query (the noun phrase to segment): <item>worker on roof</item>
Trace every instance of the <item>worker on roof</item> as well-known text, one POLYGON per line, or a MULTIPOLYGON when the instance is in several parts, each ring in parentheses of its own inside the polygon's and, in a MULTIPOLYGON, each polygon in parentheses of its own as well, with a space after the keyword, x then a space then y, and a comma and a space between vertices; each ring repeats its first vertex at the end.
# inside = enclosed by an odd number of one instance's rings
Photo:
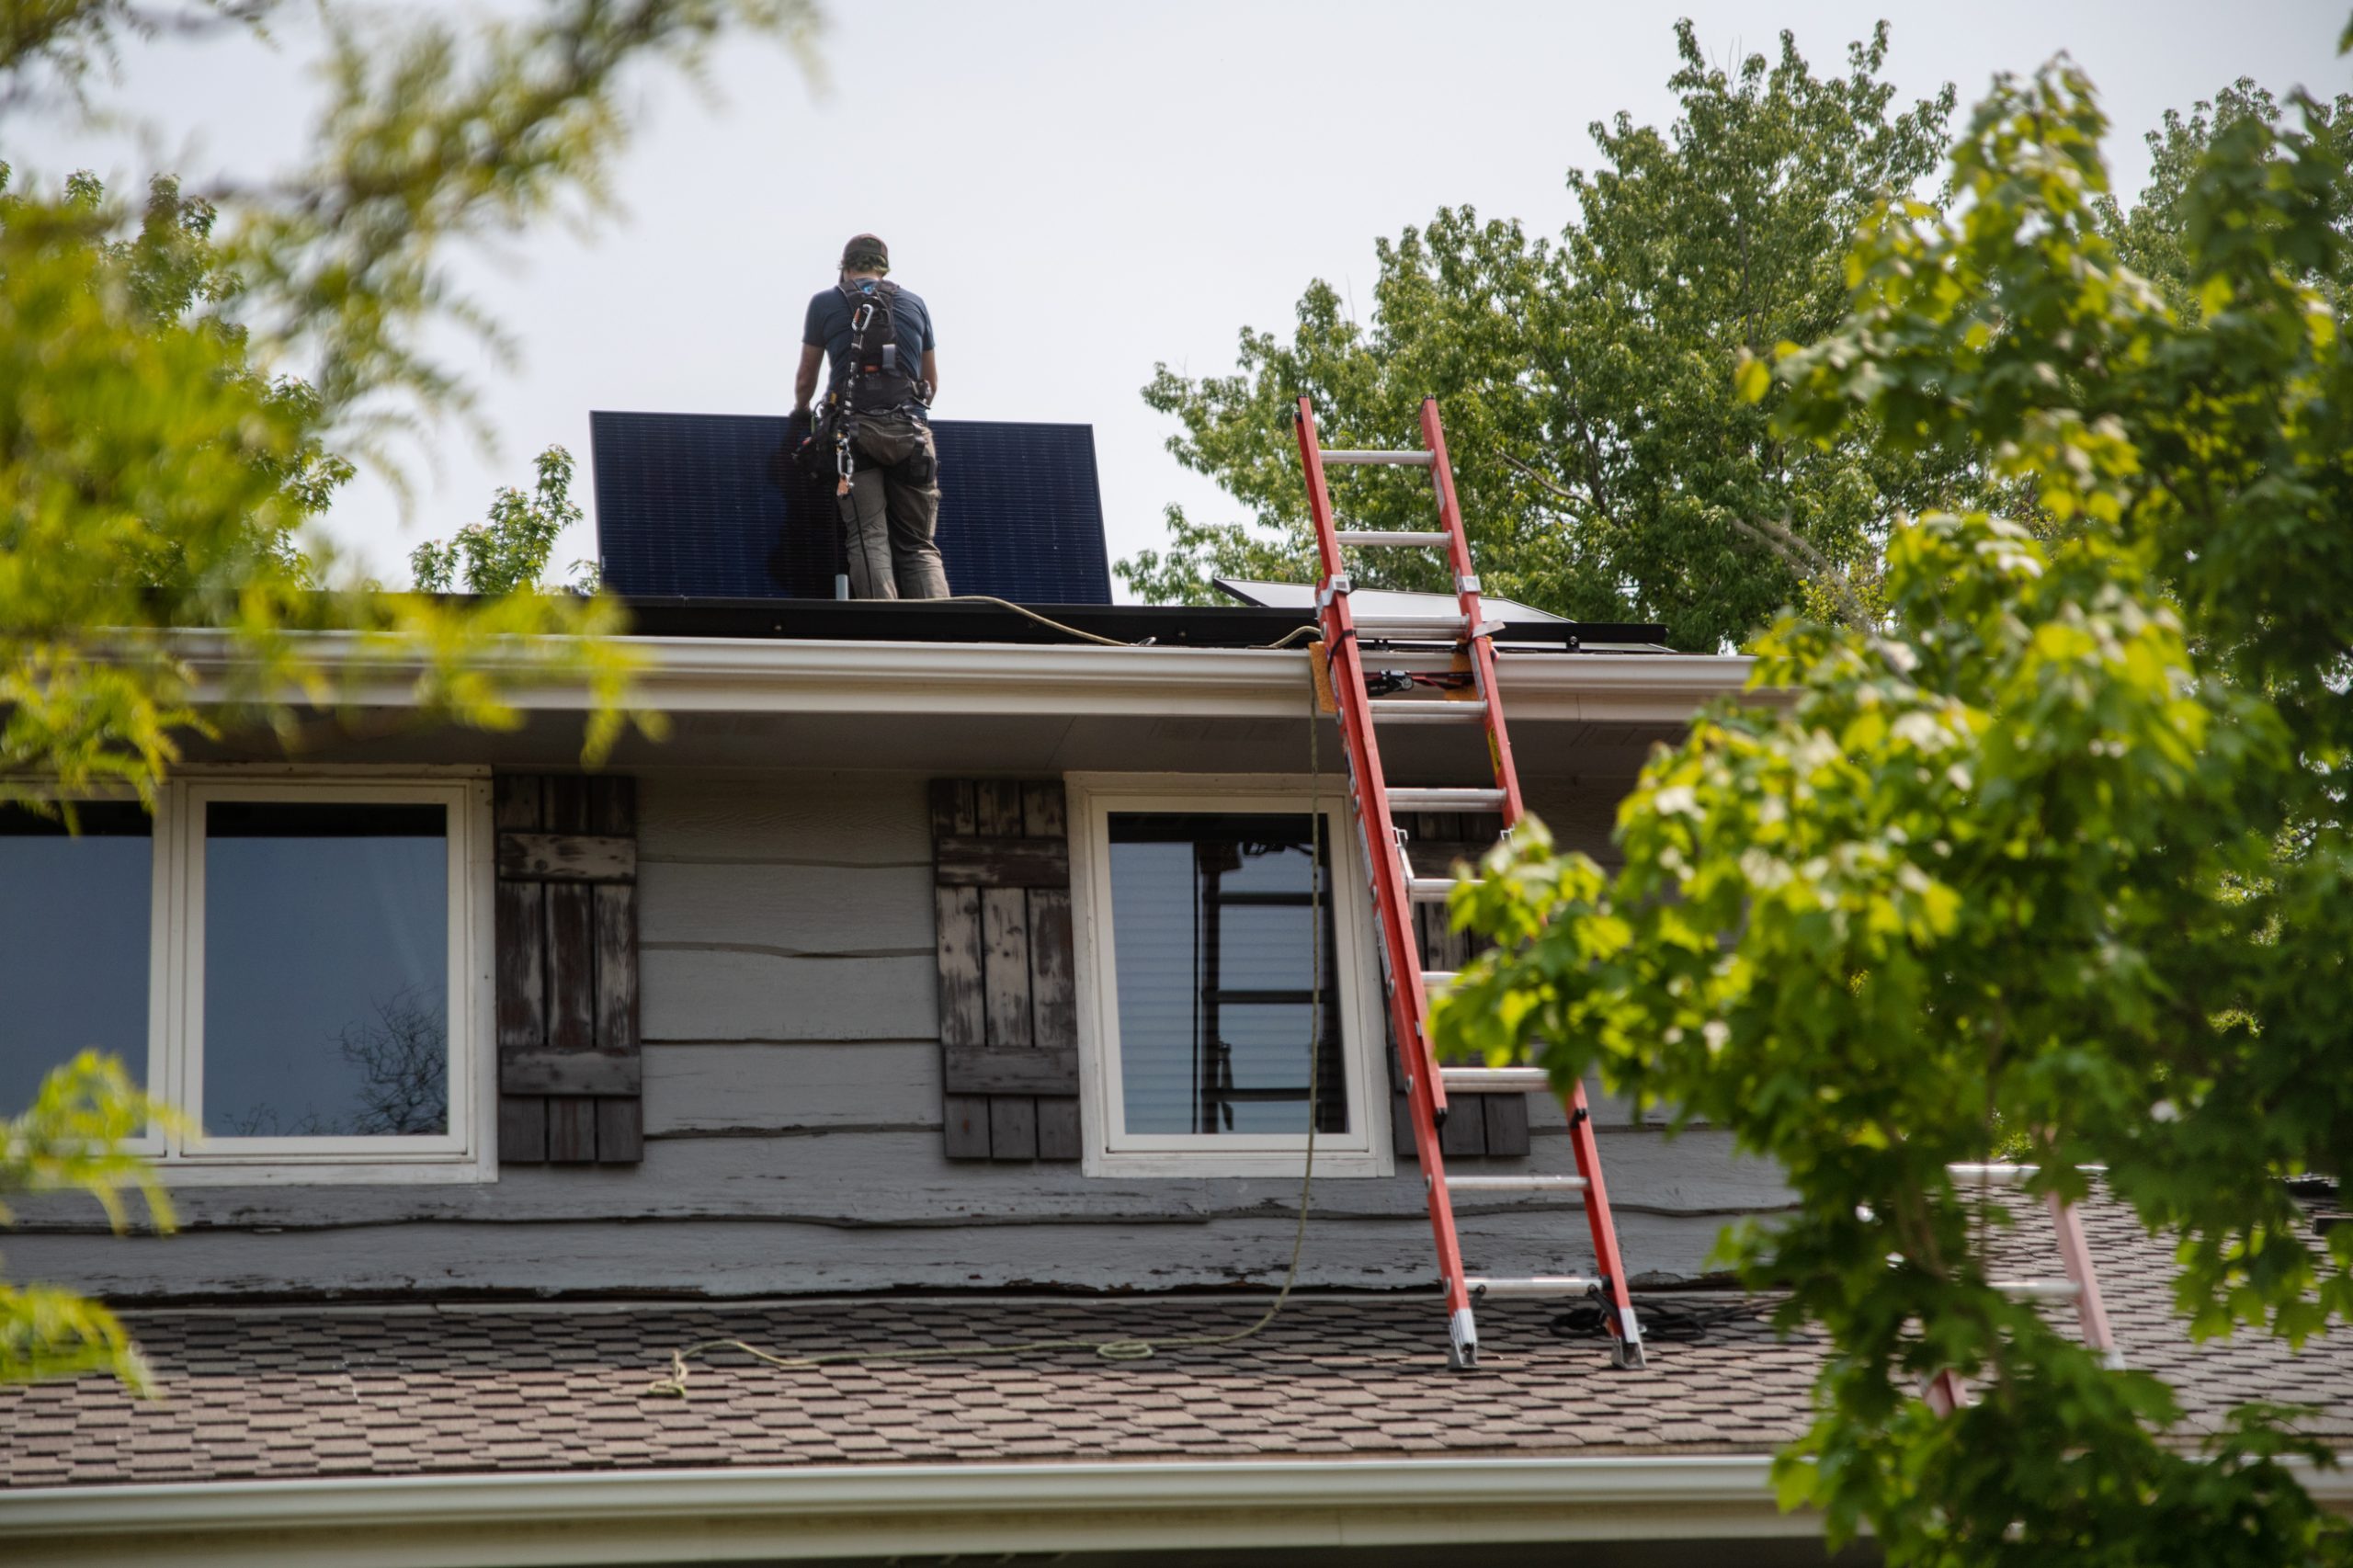
POLYGON ((802 355, 795 382, 796 415, 810 415, 821 358, 831 358, 831 376, 813 438, 835 452, 850 591, 856 598, 941 598, 950 592, 935 539, 939 500, 937 453, 926 414, 938 385, 935 334, 927 308, 919 297, 886 278, 889 251, 881 238, 867 233, 849 239, 842 255, 838 284, 811 300, 804 326, 802 355))

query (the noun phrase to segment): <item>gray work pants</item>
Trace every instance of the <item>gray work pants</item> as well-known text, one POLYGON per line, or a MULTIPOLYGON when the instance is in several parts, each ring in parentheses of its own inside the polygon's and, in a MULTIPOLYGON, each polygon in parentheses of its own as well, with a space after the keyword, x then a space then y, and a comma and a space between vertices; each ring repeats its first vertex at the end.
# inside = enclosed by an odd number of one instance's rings
POLYGON ((926 423, 904 415, 866 415, 858 418, 852 443, 855 469, 848 494, 839 496, 851 595, 859 599, 943 598, 950 592, 935 539, 939 500, 937 455, 932 433, 926 423))

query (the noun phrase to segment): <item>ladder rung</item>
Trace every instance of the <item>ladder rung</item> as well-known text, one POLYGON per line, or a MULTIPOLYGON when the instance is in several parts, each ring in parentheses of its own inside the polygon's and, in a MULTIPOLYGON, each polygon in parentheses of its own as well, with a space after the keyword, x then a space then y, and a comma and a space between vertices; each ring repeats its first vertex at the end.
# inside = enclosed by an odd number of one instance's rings
POLYGON ((1990 1281, 1994 1288, 2018 1298, 2074 1300, 2082 1294, 2082 1287, 2076 1281, 2062 1278, 2025 1278, 2021 1279, 1990 1281))
POLYGON ((2020 1187, 2037 1171, 2035 1166, 2003 1164, 1970 1165, 1956 1164, 1948 1165, 1948 1173, 1954 1180, 1964 1185, 2005 1187, 2020 1187))
POLYGON ((1321 452, 1322 461, 1327 465, 1392 465, 1427 467, 1431 466, 1432 455, 1428 450, 1352 450, 1328 449, 1321 452))
POLYGON ((1483 721, 1487 708, 1485 699, 1466 700, 1440 699, 1412 699, 1402 701, 1372 701, 1370 710, 1376 722, 1428 722, 1483 721))
POLYGON ((1518 1093, 1549 1091, 1552 1086, 1549 1074, 1544 1069, 1533 1067, 1514 1067, 1494 1068, 1465 1066, 1445 1066, 1440 1068, 1440 1081, 1449 1093, 1518 1093))
POLYGON ((1574 1276, 1544 1276, 1516 1278, 1484 1278, 1465 1276, 1463 1283, 1472 1297, 1554 1297, 1588 1295, 1599 1290, 1598 1280, 1574 1276))
POLYGON ((1519 1174, 1513 1175, 1449 1176, 1445 1180, 1450 1192, 1555 1191, 1565 1192, 1582 1192, 1587 1185, 1584 1177, 1575 1176, 1519 1174))
POLYGON ((1445 531, 1345 530, 1336 533, 1336 542, 1343 546, 1402 547, 1446 547, 1452 537, 1445 531))
MULTIPOLYGON (((1947 1168, 1949 1176, 1957 1182, 1967 1186, 2008 1187, 2023 1187, 2040 1169, 2039 1165, 2014 1164, 1951 1164, 1947 1168)), ((2083 1172, 2092 1174, 2104 1173, 2105 1165, 2087 1165, 2076 1167, 2083 1172)))
POLYGON ((1438 642, 1458 642, 1463 638, 1465 623, 1460 615, 1444 619, 1358 618, 1353 623, 1358 638, 1375 640, 1419 640, 1438 642))
POLYGON ((1420 977, 1427 990, 1443 989, 1451 986, 1460 974, 1458 971, 1423 971, 1420 977))
POLYGON ((1405 787, 1390 789, 1387 792, 1388 802, 1393 808, 1447 811, 1480 812, 1499 808, 1506 802, 1506 791, 1496 788, 1448 787, 1405 787))
POLYGON ((1460 884, 1453 878, 1422 878, 1416 877, 1408 879, 1408 893, 1410 902, 1420 903, 1441 903, 1448 901, 1453 888, 1460 884))

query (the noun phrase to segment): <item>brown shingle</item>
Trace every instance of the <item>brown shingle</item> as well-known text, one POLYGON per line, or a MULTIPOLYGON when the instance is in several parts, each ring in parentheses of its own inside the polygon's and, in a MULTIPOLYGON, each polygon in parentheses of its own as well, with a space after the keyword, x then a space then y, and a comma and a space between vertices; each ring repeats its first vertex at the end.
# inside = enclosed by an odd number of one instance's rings
MULTIPOLYGON (((1544 1306, 1508 1302, 1482 1309, 1483 1365, 1470 1375, 1444 1369, 1441 1312, 1431 1298, 1295 1298, 1259 1337, 1226 1346, 1172 1346, 1148 1360, 1119 1362, 1071 1350, 773 1369, 729 1351, 695 1366, 685 1403, 647 1392, 675 1346, 732 1337, 789 1352, 1201 1334, 1254 1321, 1258 1303, 1170 1298, 1026 1301, 916 1297, 808 1301, 739 1308, 321 1310, 131 1314, 166 1399, 144 1406, 102 1379, 0 1391, 0 1484, 19 1487, 315 1475, 1019 1459, 1252 1459, 1306 1453, 1764 1451, 1802 1430, 1818 1346, 1778 1340, 1753 1316, 1713 1324, 1697 1343, 1654 1342, 1646 1371, 1611 1370, 1598 1340, 1556 1337, 1544 1306)), ((2127 1358, 2173 1380, 2200 1426, 2243 1400, 2287 1395, 2323 1407, 2322 1433, 2353 1439, 2353 1346, 2316 1338, 2300 1354, 2261 1335, 2193 1347, 2169 1309, 2169 1251, 2140 1234, 2129 1213, 2104 1204, 2089 1211, 2093 1239, 2127 1358)), ((2029 1211, 2004 1267, 2054 1272, 2047 1225, 2029 1211)))

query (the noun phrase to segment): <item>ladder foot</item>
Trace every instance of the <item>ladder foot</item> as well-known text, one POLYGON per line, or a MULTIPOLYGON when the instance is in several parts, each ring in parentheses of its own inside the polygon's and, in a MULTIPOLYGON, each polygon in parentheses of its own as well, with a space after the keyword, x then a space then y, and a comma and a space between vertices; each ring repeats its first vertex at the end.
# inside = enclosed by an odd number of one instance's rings
POLYGON ((1473 1314, 1470 1309, 1464 1308, 1450 1313, 1449 1324, 1449 1368, 1458 1371, 1474 1369, 1476 1366, 1478 1346, 1473 1314))
POLYGON ((1616 1307, 1617 1331, 1610 1335, 1612 1365, 1620 1369, 1643 1369, 1646 1364, 1639 1324, 1631 1304, 1616 1307))

